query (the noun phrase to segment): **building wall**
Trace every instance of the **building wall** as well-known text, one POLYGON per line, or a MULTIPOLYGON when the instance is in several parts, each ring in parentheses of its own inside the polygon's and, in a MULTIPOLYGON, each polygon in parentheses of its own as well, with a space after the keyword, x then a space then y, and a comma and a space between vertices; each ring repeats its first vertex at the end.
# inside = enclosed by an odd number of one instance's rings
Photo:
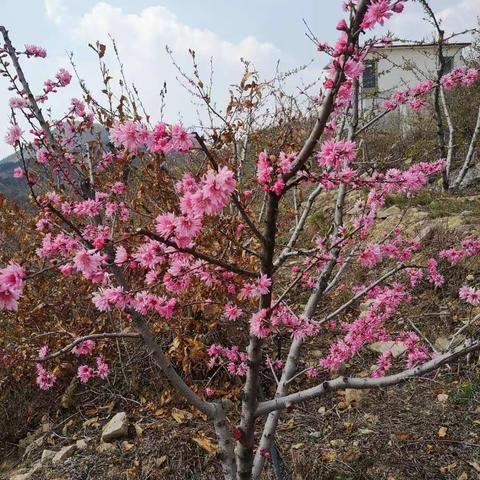
MULTIPOLYGON (((377 89, 362 89, 361 96, 364 109, 368 109, 374 107, 388 97, 395 91, 408 88, 428 79, 434 79, 436 75, 437 63, 435 46, 415 47, 403 47, 383 48, 374 50, 367 56, 366 60, 375 60, 377 71, 377 89)), ((453 68, 457 66, 465 66, 461 54, 462 47, 445 45, 444 50, 445 57, 453 57, 453 68)))

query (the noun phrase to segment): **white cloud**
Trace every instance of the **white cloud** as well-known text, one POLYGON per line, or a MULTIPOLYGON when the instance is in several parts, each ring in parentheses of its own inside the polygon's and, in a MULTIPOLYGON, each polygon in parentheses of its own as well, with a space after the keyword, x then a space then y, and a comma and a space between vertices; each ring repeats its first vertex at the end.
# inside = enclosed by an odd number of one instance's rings
POLYGON ((191 99, 187 93, 178 83, 176 78, 178 74, 165 50, 167 44, 173 51, 176 62, 189 74, 192 70, 192 64, 188 52, 189 47, 196 51, 196 58, 202 79, 206 81, 209 77, 209 63, 212 56, 214 64, 214 80, 216 99, 221 107, 225 106, 228 96, 228 85, 240 81, 243 70, 240 58, 250 59, 265 76, 272 75, 277 59, 284 56, 273 44, 259 42, 256 38, 249 36, 236 43, 224 40, 210 30, 191 27, 182 22, 167 8, 160 6, 148 7, 136 14, 127 14, 122 9, 105 2, 99 2, 80 19, 74 33, 76 40, 82 44, 93 43, 97 40, 110 46, 109 34, 115 39, 129 79, 138 87, 145 104, 150 106, 151 111, 159 106, 158 94, 165 80, 168 90, 166 114, 177 117, 179 112, 186 123, 196 122, 196 113, 192 113, 191 99))
MULTIPOLYGON (((404 12, 400 15, 395 15, 389 23, 388 28, 399 38, 409 40, 426 40, 430 41, 434 39, 435 35, 434 29, 426 20, 427 15, 420 4, 416 2, 408 2, 404 12)), ((430 4, 434 10, 436 17, 442 21, 442 27, 446 32, 447 36, 478 26, 477 18, 480 14, 480 0, 464 0, 460 1, 454 6, 448 7, 440 10, 435 8, 435 2, 431 0, 430 4)), ((469 39, 471 37, 456 37, 456 41, 469 39)))
POLYGON ((454 7, 448 7, 438 13, 438 18, 442 20, 442 25, 447 33, 461 32, 467 29, 478 27, 478 19, 480 15, 480 0, 464 0, 454 7))
POLYGON ((45 11, 48 18, 53 22, 58 25, 62 22, 67 12, 66 6, 63 2, 63 0, 45 0, 45 11))

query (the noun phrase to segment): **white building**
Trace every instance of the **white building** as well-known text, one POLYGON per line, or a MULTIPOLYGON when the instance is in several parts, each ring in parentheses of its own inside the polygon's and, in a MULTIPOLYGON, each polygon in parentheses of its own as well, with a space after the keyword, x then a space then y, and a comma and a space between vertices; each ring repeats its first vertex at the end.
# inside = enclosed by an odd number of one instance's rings
MULTIPOLYGON (((438 46, 434 44, 399 44, 382 47, 376 47, 368 53, 365 63, 366 67, 361 80, 361 88, 362 110, 365 112, 375 107, 396 91, 412 87, 417 84, 429 79, 435 79, 438 61, 437 52, 438 46)), ((446 74, 457 66, 464 66, 464 61, 461 53, 464 48, 469 46, 469 43, 450 43, 444 45, 443 52, 446 62, 446 74)))

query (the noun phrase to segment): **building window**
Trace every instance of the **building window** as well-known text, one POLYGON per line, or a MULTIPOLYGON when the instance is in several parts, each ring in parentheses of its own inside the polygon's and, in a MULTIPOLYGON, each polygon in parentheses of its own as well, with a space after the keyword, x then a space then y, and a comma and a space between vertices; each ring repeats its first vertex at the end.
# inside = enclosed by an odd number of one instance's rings
POLYGON ((377 88, 377 75, 376 62, 373 60, 366 60, 365 63, 365 69, 363 73, 362 81, 362 85, 364 89, 373 89, 377 88))
POLYGON ((445 64, 444 65, 444 74, 450 73, 453 69, 454 65, 454 57, 452 56, 448 56, 444 57, 445 64))

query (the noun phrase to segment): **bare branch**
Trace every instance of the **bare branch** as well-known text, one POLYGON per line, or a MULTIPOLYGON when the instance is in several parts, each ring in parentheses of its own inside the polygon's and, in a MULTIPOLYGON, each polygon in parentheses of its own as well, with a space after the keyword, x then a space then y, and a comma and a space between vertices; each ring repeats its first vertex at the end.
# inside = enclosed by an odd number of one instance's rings
POLYGON ((442 366, 468 354, 469 353, 480 350, 480 339, 473 342, 467 340, 464 344, 445 353, 437 356, 433 359, 420 365, 389 376, 374 378, 340 377, 333 380, 326 381, 319 385, 293 394, 278 398, 265 402, 259 403, 256 413, 256 417, 261 416, 273 411, 287 408, 290 405, 322 396, 329 392, 345 388, 356 389, 382 388, 399 384, 413 378, 422 376, 436 370, 442 366))

